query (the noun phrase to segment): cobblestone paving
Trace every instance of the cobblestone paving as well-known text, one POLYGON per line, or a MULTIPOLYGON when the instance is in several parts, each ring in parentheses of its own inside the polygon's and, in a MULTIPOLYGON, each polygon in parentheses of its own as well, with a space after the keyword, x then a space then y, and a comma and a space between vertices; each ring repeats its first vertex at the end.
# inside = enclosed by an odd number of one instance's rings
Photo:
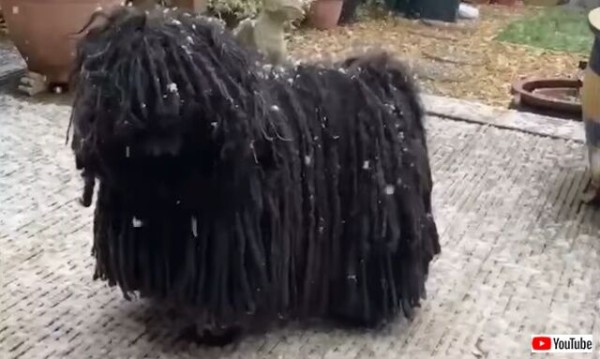
MULTIPOLYGON (((173 343, 174 323, 142 301, 126 302, 117 289, 92 281, 91 234, 91 210, 79 207, 76 202, 81 187, 65 137, 70 109, 66 106, 0 96, 0 358, 341 358, 530 358, 530 335, 536 333, 592 334, 600 340, 600 237, 598 231, 600 212, 581 205, 577 196, 587 182, 583 144, 469 123, 433 118, 428 123, 431 153, 436 184, 434 196, 437 219, 442 238, 443 252, 433 265, 428 287, 429 296, 413 322, 401 320, 380 332, 361 333, 321 328, 301 329, 293 326, 260 336, 250 336, 237 345, 220 350, 173 343)), ((577 358, 600 357, 598 352, 577 358)))

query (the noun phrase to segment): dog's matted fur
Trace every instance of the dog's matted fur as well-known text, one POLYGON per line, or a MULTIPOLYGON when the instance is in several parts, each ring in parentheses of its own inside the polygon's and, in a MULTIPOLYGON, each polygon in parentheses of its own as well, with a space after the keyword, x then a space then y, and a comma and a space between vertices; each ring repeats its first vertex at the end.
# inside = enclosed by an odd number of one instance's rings
POLYGON ((409 317, 424 295, 429 262, 441 251, 431 206, 432 183, 421 108, 415 87, 403 67, 384 53, 352 58, 334 67, 304 65, 280 71, 265 70, 254 55, 237 44, 229 32, 208 19, 175 12, 144 13, 133 9, 122 9, 108 16, 103 25, 90 31, 78 49, 76 97, 73 112, 74 135, 72 144, 78 166, 87 182, 83 203, 90 206, 94 178, 99 184, 94 223, 95 277, 120 286, 126 297, 135 292, 148 297, 200 309, 199 320, 207 327, 229 327, 251 320, 333 318, 368 326, 380 324, 402 312, 409 317))

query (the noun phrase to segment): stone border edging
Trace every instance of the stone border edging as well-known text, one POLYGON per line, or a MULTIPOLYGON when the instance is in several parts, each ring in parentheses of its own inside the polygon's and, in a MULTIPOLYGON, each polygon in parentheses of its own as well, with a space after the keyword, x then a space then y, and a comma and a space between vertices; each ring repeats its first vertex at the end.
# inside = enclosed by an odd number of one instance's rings
POLYGON ((547 116, 494 107, 471 101, 452 98, 434 95, 422 94, 422 98, 427 114, 455 120, 489 125, 501 128, 516 130, 537 135, 585 143, 585 134, 582 122, 565 120, 547 116))
POLYGON ((15 80, 21 77, 26 73, 26 69, 22 67, 16 66, 9 66, 11 67, 7 70, 1 69, 3 70, 0 74, 0 87, 7 85, 11 83, 15 80))
POLYGON ((19 78, 24 75, 27 70, 27 66, 23 63, 19 62, 18 63, 9 63, 4 65, 0 65, 0 88, 12 83, 15 80, 19 78))
POLYGON ((25 74, 27 66, 21 56, 16 49, 12 49, 0 47, 0 56, 7 59, 6 63, 0 63, 0 87, 6 86, 11 83, 25 74))

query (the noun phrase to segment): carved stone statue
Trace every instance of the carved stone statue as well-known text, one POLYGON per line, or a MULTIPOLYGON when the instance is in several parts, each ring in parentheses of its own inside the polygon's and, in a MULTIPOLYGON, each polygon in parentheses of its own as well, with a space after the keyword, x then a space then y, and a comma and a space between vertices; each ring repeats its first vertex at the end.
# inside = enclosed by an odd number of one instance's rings
POLYGON ((258 16, 254 19, 244 19, 234 30, 234 35, 242 45, 255 49, 264 55, 268 61, 276 65, 282 65, 288 62, 287 50, 285 36, 285 28, 287 24, 303 17, 305 14, 300 0, 264 0, 262 9, 258 16))

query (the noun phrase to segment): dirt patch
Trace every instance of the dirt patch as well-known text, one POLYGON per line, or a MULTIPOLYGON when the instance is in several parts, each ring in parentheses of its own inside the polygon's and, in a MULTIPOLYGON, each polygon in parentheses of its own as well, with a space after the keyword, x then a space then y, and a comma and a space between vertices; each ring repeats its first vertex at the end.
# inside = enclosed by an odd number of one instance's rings
POLYGON ((289 47, 293 56, 306 60, 321 56, 341 57, 366 48, 382 48, 390 51, 411 64, 416 70, 416 75, 425 91, 435 94, 480 101, 490 105, 507 107, 511 100, 510 88, 515 79, 528 76, 560 76, 575 75, 579 61, 585 59, 582 55, 557 52, 495 41, 495 37, 507 24, 531 13, 536 8, 492 6, 480 6, 481 19, 474 22, 463 22, 456 25, 407 20, 396 16, 381 16, 374 18, 364 19, 353 25, 323 32, 311 29, 300 30, 292 35, 289 47))

